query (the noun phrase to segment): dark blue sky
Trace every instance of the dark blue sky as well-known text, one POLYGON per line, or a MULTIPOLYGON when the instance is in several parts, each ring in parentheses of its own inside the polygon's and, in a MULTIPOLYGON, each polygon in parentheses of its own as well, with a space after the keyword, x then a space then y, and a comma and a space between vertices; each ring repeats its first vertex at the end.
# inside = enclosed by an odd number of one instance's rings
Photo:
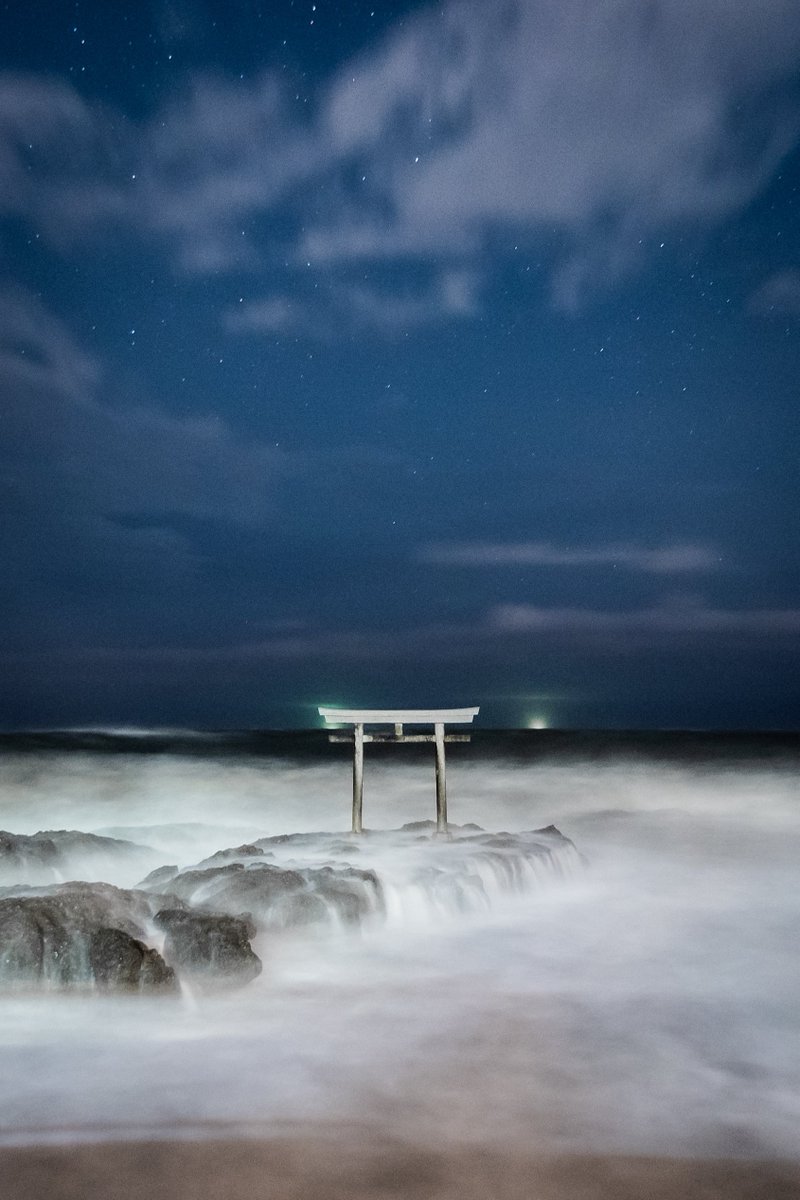
POLYGON ((5 727, 94 724, 316 725, 315 704, 480 704, 488 725, 796 727, 800 713, 798 514, 800 334, 800 7, 795 0, 489 0, 435 4, 166 0, 0 5, 0 362, 3 595, 0 721, 5 727))

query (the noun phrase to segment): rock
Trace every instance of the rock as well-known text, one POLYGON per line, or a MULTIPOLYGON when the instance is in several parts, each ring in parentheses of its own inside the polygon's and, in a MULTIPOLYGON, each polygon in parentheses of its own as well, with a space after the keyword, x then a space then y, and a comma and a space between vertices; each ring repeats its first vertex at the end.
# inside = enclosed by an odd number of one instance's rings
POLYGON ((416 821, 408 822, 401 826, 401 832, 412 833, 432 833, 436 832, 437 826, 436 821, 429 819, 424 819, 416 821))
MULTIPOLYGON (((424 819, 405 823, 400 828, 400 833, 436 833, 437 829, 437 824, 435 820, 429 819, 424 819)), ((458 834, 464 831, 484 832, 482 827, 474 823, 468 823, 461 825, 452 822, 448 822, 448 832, 452 834, 458 834)))
POLYGON ((157 868, 149 873, 137 886, 137 890, 151 891, 156 892, 170 883, 179 873, 179 868, 176 863, 175 865, 167 865, 157 868))
POLYGON ((15 834, 5 831, 0 831, 0 870, 4 879, 17 874, 21 879, 25 872, 31 869, 49 872, 51 876, 59 858, 59 853, 54 842, 40 833, 32 836, 15 834))
POLYGON ((171 989, 176 986, 174 974, 157 952, 142 941, 143 932, 138 919, 149 916, 149 908, 132 893, 126 893, 109 885, 91 885, 79 883, 44 889, 40 893, 3 897, 0 901, 0 985, 46 984, 60 987, 97 986, 105 990, 138 990, 171 989))
POLYGON ((256 934, 255 925, 247 915, 237 917, 194 910, 173 909, 163 909, 156 913, 155 924, 167 933, 163 951, 167 960, 177 968, 181 976, 212 978, 243 984, 249 982, 260 974, 262 967, 261 961, 251 948, 250 941, 256 934))
POLYGON ((49 830, 30 835, 16 834, 0 830, 0 883, 11 885, 15 883, 37 884, 55 882, 71 875, 87 878, 98 878, 112 870, 118 874, 121 866, 140 871, 152 863, 154 853, 150 848, 126 841, 73 830, 49 830))
POLYGON ((220 850, 196 865, 199 869, 211 865, 221 865, 230 861, 235 861, 243 858, 260 857, 265 856, 265 851, 257 845, 246 843, 238 847, 220 850))
POLYGON ((383 893, 376 873, 347 866, 314 868, 284 868, 257 860, 251 864, 232 863, 217 867, 187 870, 170 881, 170 891, 189 905, 207 907, 233 915, 250 912, 260 927, 287 927, 328 920, 353 923, 376 911, 383 911, 383 893))
POLYGON ((211 861, 216 860, 223 859, 229 856, 240 857, 246 857, 261 856, 265 853, 262 848, 254 844, 246 843, 238 847, 222 850, 217 852, 211 857, 211 861))
POLYGON ((153 910, 151 897, 139 890, 119 888, 107 883, 97 882, 72 881, 67 883, 36 886, 20 885, 0 890, 0 903, 7 898, 37 899, 48 903, 61 914, 63 921, 71 927, 112 925, 124 929, 133 936, 143 936, 143 931, 150 922, 153 910))
POLYGON ((121 930, 113 928, 100 928, 92 934, 89 946, 89 964, 95 982, 102 991, 136 990, 145 991, 163 988, 175 988, 175 972, 164 960, 158 952, 121 930))

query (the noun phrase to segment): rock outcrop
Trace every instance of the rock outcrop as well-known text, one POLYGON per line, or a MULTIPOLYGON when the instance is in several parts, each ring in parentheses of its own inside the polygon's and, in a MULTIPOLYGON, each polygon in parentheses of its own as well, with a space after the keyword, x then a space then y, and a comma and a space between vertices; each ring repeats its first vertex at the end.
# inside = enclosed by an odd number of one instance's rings
POLYGON ((119 889, 104 883, 75 882, 38 888, 32 887, 5 888, 0 895, 0 987, 48 986, 62 988, 91 988, 111 992, 177 991, 179 978, 212 982, 220 986, 245 984, 258 975, 262 964, 250 945, 256 927, 248 917, 187 909, 177 897, 135 889, 119 889), (152 943, 164 941, 161 953, 152 943))
POLYGON ((7 986, 49 985, 59 987, 95 986, 106 991, 176 990, 175 974, 156 950, 146 944, 142 918, 150 918, 146 898, 104 884, 75 883, 41 890, 23 889, 27 894, 0 897, 0 984, 7 986))
MULTIPOLYGON (((427 909, 436 916, 479 910, 512 893, 526 895, 554 876, 569 876, 585 864, 572 843, 554 826, 527 832, 489 832, 476 825, 451 826, 446 837, 435 836, 434 822, 418 820, 398 830, 372 831, 356 841, 340 834, 310 833, 276 835, 218 851, 193 867, 160 866, 130 890, 102 882, 30 883, 0 888, 0 986, 92 987, 107 991, 177 990, 181 979, 207 986, 248 983, 261 972, 261 963, 251 944, 256 932, 317 926, 350 927, 376 916, 397 920, 427 909), (374 852, 382 874, 351 865, 350 856, 374 852)), ((0 834, 0 860, 34 876, 73 852, 127 852, 132 844, 69 830, 33 835, 0 834)))
POLYGON ((383 893, 377 876, 374 871, 357 869, 348 865, 298 868, 282 867, 257 859, 248 863, 230 862, 223 865, 182 871, 168 882, 169 891, 189 906, 206 908, 231 915, 250 913, 260 928, 282 928, 324 921, 352 924, 369 914, 383 909, 383 893))
POLYGON ((134 877, 153 863, 154 851, 148 847, 124 840, 73 830, 47 830, 28 835, 0 831, 0 885, 9 886, 16 883, 45 884, 71 877, 100 879, 111 874, 118 874, 121 867, 127 867, 134 877))
POLYGON ((261 961, 253 951, 250 943, 256 932, 255 924, 247 917, 237 917, 181 908, 165 908, 155 914, 155 924, 166 933, 164 956, 182 977, 205 982, 222 980, 226 982, 246 983, 258 976, 262 968, 261 961))

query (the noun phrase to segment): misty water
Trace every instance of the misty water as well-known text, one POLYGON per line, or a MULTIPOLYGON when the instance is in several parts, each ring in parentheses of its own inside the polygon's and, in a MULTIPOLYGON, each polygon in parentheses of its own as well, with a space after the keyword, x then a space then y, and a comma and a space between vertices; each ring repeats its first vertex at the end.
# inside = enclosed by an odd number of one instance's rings
POLYGON ((354 1121, 424 1143, 467 1141, 548 1149, 798 1157, 800 1120, 800 975, 795 941, 800 923, 798 749, 681 753, 680 748, 593 752, 591 744, 542 755, 533 737, 523 746, 452 747, 447 764, 450 821, 518 834, 553 824, 574 844, 544 863, 525 860, 524 839, 510 839, 507 857, 476 857, 467 841, 388 832, 433 815, 433 768, 426 754, 367 755, 363 839, 349 837, 349 764, 343 753, 216 753, 209 742, 200 754, 179 747, 156 753, 10 746, 0 762, 0 827, 18 833, 72 828, 126 838, 150 849, 132 864, 89 862, 74 876, 131 886, 162 863, 188 866, 221 849, 280 834, 327 832, 335 836, 276 842, 271 849, 280 864, 346 863, 375 870, 385 891, 386 908, 349 927, 333 919, 309 927, 262 932, 253 944, 264 965, 260 978, 236 990, 183 990, 179 996, 114 998, 84 991, 11 990, 0 996, 0 1136, 4 1143, 220 1133, 261 1134, 309 1123, 354 1121))

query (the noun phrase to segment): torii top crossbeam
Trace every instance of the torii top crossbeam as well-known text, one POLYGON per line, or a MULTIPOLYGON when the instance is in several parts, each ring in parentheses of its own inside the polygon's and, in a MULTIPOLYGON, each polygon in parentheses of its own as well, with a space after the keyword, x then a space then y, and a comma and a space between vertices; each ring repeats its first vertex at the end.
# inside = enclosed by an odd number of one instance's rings
POLYGON ((452 709, 421 709, 357 710, 320 707, 319 712, 326 722, 340 724, 403 724, 470 723, 479 711, 479 707, 452 709))
POLYGON ((363 743, 379 740, 394 743, 434 741, 436 750, 436 798, 437 832, 447 832, 447 808, 445 774, 445 754, 444 745, 446 740, 469 740, 469 735, 455 735, 445 738, 445 724, 470 724, 479 711, 479 707, 452 709, 344 709, 320 707, 319 712, 328 725, 352 725, 354 747, 352 829, 353 833, 362 833, 363 777, 363 743), (369 735, 364 732, 365 725, 394 725, 394 734, 369 735), (404 725, 434 725, 434 734, 404 734, 404 725))

